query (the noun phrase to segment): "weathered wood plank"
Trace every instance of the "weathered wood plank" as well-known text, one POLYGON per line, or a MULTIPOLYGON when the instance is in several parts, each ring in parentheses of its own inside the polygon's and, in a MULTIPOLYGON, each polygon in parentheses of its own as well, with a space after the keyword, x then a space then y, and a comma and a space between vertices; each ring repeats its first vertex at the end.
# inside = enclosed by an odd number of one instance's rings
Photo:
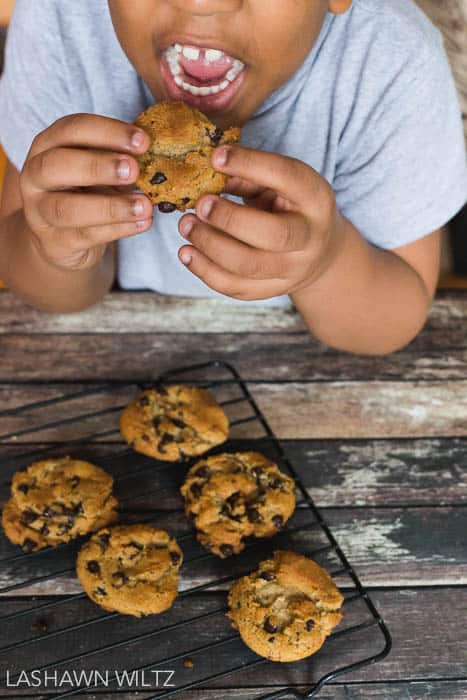
POLYGON ((173 333, 197 333, 201 331, 214 333, 259 331, 263 329, 270 331, 304 331, 305 327, 297 311, 290 308, 235 303, 226 299, 202 299, 166 296, 148 292, 114 292, 107 295, 104 300, 94 307, 76 314, 47 314, 28 306, 9 292, 0 294, 0 332, 47 333, 105 332, 118 333, 152 332, 173 333))
MULTIPOLYGON (((462 437, 467 435, 467 380, 438 382, 384 382, 274 383, 249 383, 249 387, 276 435, 281 439, 370 438, 462 437)), ((26 437, 30 441, 70 440, 96 432, 114 430, 106 439, 118 441, 118 412, 137 390, 121 387, 71 403, 24 411, 17 415, 0 415, 1 421, 0 436, 18 431, 18 439, 24 439, 20 432, 51 420, 59 420, 109 409, 104 415, 77 421, 42 433, 31 433, 26 437)), ((4 411, 33 402, 56 396, 62 392, 79 391, 83 386, 9 385, 0 385, 0 403, 4 411)), ((263 433, 256 424, 246 423, 235 428, 231 437, 254 437, 263 433)), ((229 413, 236 419, 248 414, 248 405, 242 404, 231 407, 229 413)))
MULTIPOLYGON (((26 305, 9 292, 3 292, 0 296, 0 333, 94 333, 197 333, 201 331, 206 333, 283 332, 305 332, 305 327, 298 313, 292 309, 233 303, 229 300, 195 299, 164 296, 153 293, 134 293, 115 292, 108 295, 99 305, 78 314, 45 314, 26 305)), ((425 331, 420 336, 431 346, 445 347, 450 343, 452 347, 465 347, 467 338, 467 292, 450 290, 439 292, 431 311, 425 331)))
MULTIPOLYGON (((354 684, 331 684, 324 686, 317 696, 319 700, 465 700, 467 696, 467 682, 461 681, 442 681, 422 682, 416 681, 408 683, 389 683, 367 684, 360 683, 354 684)), ((250 687, 246 689, 231 689, 225 688, 213 690, 200 690, 194 689, 178 695, 179 700, 233 700, 259 700, 266 695, 271 693, 271 687, 257 688, 250 687)), ((86 700, 116 700, 115 696, 104 692, 97 694, 86 694, 86 700)), ((122 700, 143 700, 149 696, 143 692, 127 693, 122 700)), ((287 693, 281 700, 292 700, 295 696, 287 693)), ((22 696, 26 700, 37 700, 34 696, 22 696)), ((11 696, 15 696, 15 692, 10 690, 11 696)), ((0 689, 0 698, 3 693, 0 689)))
MULTIPOLYGON (((467 439, 453 439, 341 441, 305 440, 284 442, 285 451, 317 506, 367 506, 454 505, 467 502, 467 439)), ((0 445, 0 498, 5 497, 8 491, 11 474, 48 454, 62 454, 66 452, 102 465, 114 475, 131 474, 134 469, 146 465, 150 470, 152 462, 130 451, 126 451, 123 445, 94 443, 68 449, 63 448, 56 450, 49 444, 25 445, 0 445)), ((163 495, 163 507, 177 507, 179 502, 172 499, 168 489, 172 484, 166 480, 173 469, 182 476, 184 467, 171 467, 158 473, 158 485, 163 495)), ((230 442, 228 450, 260 449, 274 459, 278 458, 267 442, 242 440, 230 442)))
MULTIPOLYGON (((46 631, 31 631, 31 625, 39 620, 37 614, 2 622, 2 645, 35 638, 36 642, 2 653, 1 669, 10 668, 10 679, 18 669, 29 669, 51 664, 58 669, 129 669, 149 664, 155 669, 170 668, 175 671, 174 681, 178 686, 191 681, 202 681, 210 674, 256 660, 256 656, 249 651, 232 631, 224 615, 225 595, 212 594, 177 600, 171 611, 160 616, 137 620, 117 615, 106 622, 105 615, 86 599, 75 601, 61 601, 59 606, 42 612, 39 618, 46 627, 46 631), (111 652, 94 654, 80 661, 58 666, 57 660, 114 643, 122 643, 111 652), (101 617, 100 621, 47 640, 47 634, 52 634, 78 623, 88 622, 101 617), (171 633, 156 634, 161 627, 185 620, 184 625, 171 633), (215 641, 219 645, 209 653, 194 650, 215 641), (193 661, 193 667, 188 669, 183 666, 183 660, 188 657, 193 661), (129 639, 142 634, 147 635, 146 639, 129 643, 129 639), (179 661, 163 661, 174 654, 183 655, 179 661), (199 619, 210 612, 210 618, 199 619)), ((374 591, 373 596, 393 636, 393 651, 386 659, 341 678, 350 690, 354 683, 412 681, 430 680, 431 695, 425 696, 415 690, 413 698, 430 697, 440 699, 433 693, 436 680, 456 678, 465 681, 466 669, 467 628, 459 611, 467 606, 467 589, 434 588, 428 590, 374 591)), ((212 684, 218 687, 250 687, 284 685, 308 686, 317 681, 325 672, 377 653, 383 646, 382 634, 375 628, 341 634, 343 630, 363 620, 363 608, 354 602, 344 607, 345 617, 337 631, 313 658, 293 664, 262 663, 253 670, 244 670, 212 684)), ((0 612, 5 614, 31 605, 30 601, 16 602, 0 601, 0 612)), ((454 684, 450 690, 462 688, 462 684, 454 684)), ((385 697, 377 693, 363 697, 385 697)))
POLYGON ((375 382, 352 382, 308 383, 266 384, 250 383, 250 388, 276 434, 283 438, 357 438, 465 436, 467 432, 467 381, 426 382, 375 382))
POLYGON ((417 381, 463 379, 467 374, 467 348, 421 349, 415 354, 413 345, 403 351, 384 357, 365 357, 336 352, 314 341, 306 333, 264 333, 194 334, 183 333, 171 334, 106 334, 34 335, 12 334, 0 336, 0 381, 20 377, 23 381, 55 379, 71 380, 77 377, 82 380, 148 380, 156 377, 161 372, 176 366, 221 359, 235 365, 245 379, 274 381, 281 380, 326 381, 406 380, 417 381))
MULTIPOLYGON (((428 508, 357 508, 332 508, 322 511, 343 551, 366 586, 419 586, 467 584, 467 549, 464 542, 467 529, 467 509, 462 507, 428 508)), ((122 522, 150 521, 167 530, 180 541, 186 559, 182 574, 181 590, 217 581, 227 575, 237 576, 252 570, 260 559, 267 557, 274 548, 294 549, 312 557, 332 572, 341 568, 340 561, 331 549, 323 550, 329 542, 308 509, 298 509, 285 530, 271 540, 253 541, 241 555, 225 562, 211 556, 196 542, 191 528, 182 512, 158 510, 166 504, 168 488, 155 486, 147 478, 136 486, 131 480, 118 481, 115 490, 128 512, 122 516, 122 522)), ((19 584, 18 595, 55 593, 65 594, 78 592, 80 588, 74 574, 74 561, 80 542, 74 542, 55 550, 45 550, 28 557, 21 554, 19 548, 10 544, 2 533, 0 537, 0 593, 7 592, 6 587, 19 584), (39 582, 41 577, 49 577, 45 582, 39 582)), ((345 574, 336 579, 339 586, 353 587, 350 578, 345 574)), ((172 504, 177 499, 172 485, 172 504)), ((182 505, 179 497, 177 507, 182 505)))

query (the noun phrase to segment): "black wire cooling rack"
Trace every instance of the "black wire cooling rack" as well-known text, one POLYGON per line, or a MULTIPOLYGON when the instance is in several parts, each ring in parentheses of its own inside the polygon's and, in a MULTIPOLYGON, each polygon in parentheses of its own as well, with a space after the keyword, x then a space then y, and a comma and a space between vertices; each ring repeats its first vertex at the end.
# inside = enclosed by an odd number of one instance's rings
POLYGON ((2 463, 5 479, 0 485, 2 500, 8 499, 11 474, 48 455, 70 455, 96 462, 115 477, 115 492, 121 507, 121 522, 153 522, 169 530, 184 550, 180 592, 172 608, 164 614, 138 619, 100 610, 81 590, 73 571, 76 554, 84 539, 24 555, 2 535, 0 539, 0 590, 4 612, 0 617, 0 687, 20 688, 13 693, 41 698, 94 697, 100 693, 107 698, 138 697, 147 700, 180 694, 188 699, 195 688, 212 688, 210 697, 224 698, 217 683, 228 678, 228 686, 238 688, 271 688, 260 700, 275 700, 282 697, 313 698, 328 681, 383 659, 390 651, 392 640, 385 624, 314 503, 237 370, 224 362, 217 361, 172 370, 160 376, 160 383, 182 382, 210 389, 229 416, 231 429, 229 441, 211 452, 256 449, 269 457, 294 478, 297 486, 297 510, 284 529, 270 540, 252 540, 241 555, 222 560, 208 553, 198 543, 185 518, 178 489, 193 460, 180 464, 158 462, 131 451, 118 436, 118 415, 127 402, 151 384, 129 383, 78 386, 71 384, 43 385, 45 399, 24 405, 18 397, 16 408, 0 412, 2 463), (251 571, 276 548, 291 548, 315 559, 330 572, 345 597, 343 620, 316 655, 292 664, 277 664, 258 657, 243 644, 226 619, 225 587, 238 577, 251 571))

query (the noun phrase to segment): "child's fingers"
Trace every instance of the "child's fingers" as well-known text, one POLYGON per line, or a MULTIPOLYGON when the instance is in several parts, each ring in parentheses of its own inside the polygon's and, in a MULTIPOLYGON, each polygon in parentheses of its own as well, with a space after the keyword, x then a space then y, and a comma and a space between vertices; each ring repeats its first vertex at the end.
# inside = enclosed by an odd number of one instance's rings
POLYGON ((116 153, 110 153, 105 151, 63 148, 56 148, 41 152, 27 162, 22 175, 23 180, 37 190, 57 190, 80 186, 117 185, 132 183, 136 182, 139 172, 139 166, 134 158, 116 153))
POLYGON ((249 246, 217 230, 210 226, 198 221, 194 226, 187 238, 194 248, 202 253, 212 261, 220 262, 223 269, 229 272, 251 280, 280 279, 287 279, 291 274, 289 256, 256 249, 249 246))
POLYGON ((265 188, 257 185, 239 177, 230 177, 227 182, 223 192, 229 194, 244 198, 253 198, 258 196, 263 192, 265 188))
POLYGON ((34 141, 30 153, 31 157, 42 151, 49 150, 57 146, 66 146, 70 147, 77 146, 84 148, 97 148, 138 154, 146 151, 150 142, 148 135, 142 130, 126 122, 98 115, 86 114, 74 114, 59 119, 47 129, 39 134, 34 141))
POLYGON ((51 226, 57 228, 88 227, 119 223, 130 222, 152 218, 153 212, 153 206, 147 198, 141 195, 129 196, 92 194, 68 192, 50 192, 41 198, 38 205, 38 211, 42 218, 51 226))
POLYGON ((68 253, 74 253, 99 246, 105 245, 123 238, 135 235, 149 229, 152 224, 152 218, 142 221, 91 227, 76 228, 65 230, 56 230, 47 238, 47 248, 53 257, 62 258, 65 250, 68 253))
POLYGON ((179 258, 190 270, 194 274, 212 289, 227 296, 242 300, 256 300, 270 298, 279 294, 285 293, 285 284, 283 280, 246 280, 239 276, 225 270, 202 253, 191 246, 183 246, 179 252, 179 258))
POLYGON ((92 247, 100 245, 108 244, 112 242, 141 233, 149 229, 152 226, 153 218, 134 222, 86 228, 78 230, 77 244, 79 248, 79 240, 81 243, 81 247, 83 247, 83 243, 87 246, 92 247))
POLYGON ((292 202, 301 210, 309 204, 318 196, 324 192, 326 182, 319 174, 306 164, 297 159, 273 153, 236 146, 221 146, 214 151, 212 158, 214 167, 224 173, 229 175, 238 177, 260 187, 273 189, 292 202))
POLYGON ((196 212, 199 218, 220 230, 258 249, 277 252, 291 252, 305 248, 309 240, 309 231, 306 221, 302 215, 293 212, 273 213, 246 207, 217 196, 208 195, 199 200, 196 207, 196 212))

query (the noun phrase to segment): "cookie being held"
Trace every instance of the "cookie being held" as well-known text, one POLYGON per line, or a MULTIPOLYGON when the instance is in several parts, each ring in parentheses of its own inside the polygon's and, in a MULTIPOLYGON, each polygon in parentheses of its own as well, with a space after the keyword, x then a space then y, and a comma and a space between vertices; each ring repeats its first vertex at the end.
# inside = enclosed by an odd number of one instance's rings
POLYGON ((317 652, 335 626, 341 621, 343 597, 327 572, 312 560, 292 551, 274 551, 274 558, 261 562, 256 571, 236 581, 229 590, 228 601, 230 609, 228 615, 245 643, 256 653, 273 661, 288 662, 300 660, 317 652))
POLYGON ((170 385, 165 387, 161 386, 145 391, 141 397, 127 406, 121 415, 120 428, 123 437, 136 451, 163 461, 179 461, 188 457, 201 455, 227 439, 229 426, 227 417, 212 395, 204 389, 180 385, 170 385))
POLYGON ((117 518, 117 502, 112 493, 113 485, 113 478, 102 469, 88 462, 67 457, 48 459, 33 463, 24 471, 13 474, 11 491, 12 495, 5 505, 2 512, 2 525, 7 536, 12 543, 21 545, 26 553, 49 546, 60 544, 114 522, 117 518))
POLYGON ((89 541, 81 548, 77 560, 77 574, 86 593, 92 600, 106 610, 118 612, 139 617, 145 615, 161 613, 171 607, 178 593, 178 572, 183 560, 182 552, 175 540, 169 536, 167 532, 151 525, 143 524, 136 524, 102 529, 93 535, 89 541))
POLYGON ((240 138, 240 128, 232 127, 225 131, 218 128, 201 112, 182 102, 163 101, 152 106, 136 118, 135 124, 148 133, 152 142, 148 151, 138 158, 140 169, 137 185, 163 213, 170 213, 177 209, 182 212, 189 208, 194 208, 197 200, 205 194, 218 194, 223 191, 227 177, 212 167, 211 158, 214 148, 220 145, 237 143, 240 138))
POLYGON ((185 510, 198 532, 197 537, 203 546, 222 558, 238 553, 245 548, 244 539, 249 536, 264 537, 271 537, 281 530, 295 510, 295 485, 293 479, 281 472, 277 466, 258 452, 243 452, 219 454, 197 462, 189 471, 181 488, 181 492, 185 502, 185 510))

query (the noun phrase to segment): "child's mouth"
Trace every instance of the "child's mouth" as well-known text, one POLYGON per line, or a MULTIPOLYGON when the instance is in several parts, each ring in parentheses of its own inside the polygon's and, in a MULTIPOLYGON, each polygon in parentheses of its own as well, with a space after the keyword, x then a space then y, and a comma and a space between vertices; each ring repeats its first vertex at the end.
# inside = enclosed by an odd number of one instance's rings
POLYGON ((173 44, 163 53, 161 65, 162 73, 169 98, 182 100, 202 110, 224 110, 231 105, 238 93, 244 78, 245 64, 219 50, 210 48, 201 48, 189 45, 173 44))

